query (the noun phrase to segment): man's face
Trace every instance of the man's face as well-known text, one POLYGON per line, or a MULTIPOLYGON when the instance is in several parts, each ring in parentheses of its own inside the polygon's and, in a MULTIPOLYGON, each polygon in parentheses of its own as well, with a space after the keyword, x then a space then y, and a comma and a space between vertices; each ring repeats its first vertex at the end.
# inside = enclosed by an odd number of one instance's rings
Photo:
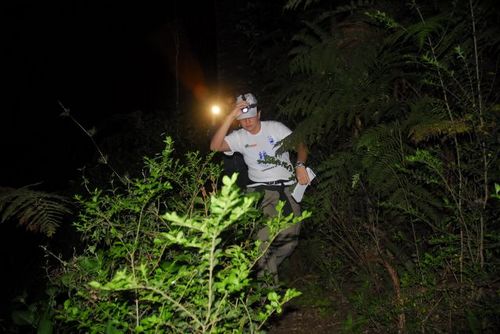
POLYGON ((257 114, 257 116, 240 120, 239 121, 241 127, 252 134, 257 134, 260 130, 260 110, 257 114))

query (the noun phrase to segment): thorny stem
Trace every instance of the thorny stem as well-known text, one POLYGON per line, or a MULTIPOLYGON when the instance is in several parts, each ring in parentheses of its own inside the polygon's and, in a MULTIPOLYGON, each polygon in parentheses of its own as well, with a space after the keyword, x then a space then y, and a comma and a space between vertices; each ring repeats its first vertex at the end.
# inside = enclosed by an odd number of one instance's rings
POLYGON ((185 313, 197 324, 202 328, 203 328, 203 324, 197 316, 191 312, 183 305, 174 299, 169 295, 163 291, 153 287, 147 286, 137 286, 137 289, 149 290, 159 294, 170 302, 179 309, 185 313))
POLYGON ((421 276, 422 281, 424 281, 424 276, 421 265, 421 262, 419 250, 415 228, 414 222, 412 221, 411 223, 412 231, 415 247, 418 266, 421 276))
MULTIPOLYGON (((474 10, 472 0, 469 0, 469 2, 471 17, 472 33, 474 48, 474 53, 476 76, 477 92, 478 96, 477 103, 478 103, 477 107, 479 112, 479 116, 481 131, 483 131, 484 124, 482 102, 482 96, 479 66, 479 57, 477 45, 476 23, 474 14, 474 10)), ((481 143, 483 163, 483 181, 484 195, 482 203, 484 211, 489 197, 488 180, 488 166, 486 148, 485 142, 481 138, 481 143)), ((480 226, 480 237, 479 256, 481 269, 484 265, 484 219, 483 214, 481 211, 480 226)))
POLYGON ((91 133, 73 117, 70 113, 70 109, 66 108, 62 103, 62 102, 58 100, 58 102, 60 106, 64 111, 61 115, 61 116, 65 116, 70 118, 90 139, 99 154, 101 158, 103 163, 108 166, 111 170, 118 178, 123 184, 127 184, 126 180, 123 179, 109 163, 106 157, 97 144, 94 139, 92 133, 91 133))
MULTIPOLYGON (((197 188, 195 192, 193 194, 190 203, 189 207, 188 216, 192 216, 192 215, 194 211, 195 202, 199 193, 203 191, 203 187, 201 188, 197 188)), ((201 179, 201 175, 202 175, 208 162, 206 161, 199 169, 200 173, 198 175, 195 179, 197 180, 201 179)))
MULTIPOLYGON (((455 146, 457 169, 459 181, 458 186, 457 203, 456 201, 459 216, 461 223, 461 236, 460 240, 461 244, 461 251, 459 259, 460 263, 461 275, 461 283, 462 281, 462 277, 464 253, 464 249, 463 242, 464 244, 463 231, 464 228, 469 236, 469 232, 465 220, 463 216, 462 207, 462 195, 463 179, 461 161, 461 155, 457 136, 454 133, 453 138, 455 146)), ((449 101, 447 92, 441 71, 438 65, 436 68, 442 92, 445 105, 450 121, 454 122, 454 119, 449 101)), ((433 42, 430 37, 427 37, 427 41, 428 43, 434 59, 437 60, 437 57, 433 42)), ((418 6, 414 3, 413 3, 416 10, 422 22, 425 23, 425 20, 418 6)), ((471 248, 469 243, 470 241, 468 237, 467 240, 469 251, 472 254, 471 248)))
POLYGON ((48 249, 46 246, 40 246, 44 251, 53 257, 60 262, 63 266, 64 267, 65 267, 69 264, 66 261, 62 260, 63 259, 59 256, 58 256, 49 250, 48 249))
POLYGON ((205 323, 208 323, 210 319, 211 310, 213 299, 213 272, 215 265, 215 264, 214 260, 217 235, 217 233, 214 233, 214 234, 211 241, 210 256, 209 274, 208 291, 208 297, 207 312, 206 316, 205 323))
MULTIPOLYGON (((459 185, 458 202, 460 212, 461 208, 462 197, 461 195, 462 191, 462 184, 463 184, 461 168, 461 156, 459 148, 458 140, 455 134, 454 136, 454 140, 457 157, 456 156, 457 162, 457 168, 459 176, 459 185)), ((455 120, 451 110, 450 104, 448 98, 447 90, 445 89, 445 85, 441 71, 439 67, 436 67, 436 69, 440 83, 443 95, 443 97, 448 114, 449 119, 453 122, 455 120)), ((434 59, 437 60, 435 49, 432 40, 427 36, 427 40, 432 53, 434 59)), ((425 23, 425 19, 424 19, 420 10, 416 5, 415 7, 422 22, 425 23)))
POLYGON ((250 333, 254 333, 254 328, 251 316, 249 311, 246 305, 246 303, 241 300, 242 305, 244 308, 246 312, 248 319, 249 319, 250 333))
MULTIPOLYGON (((143 214, 145 206, 146 205, 143 205, 139 216, 133 248, 131 253, 130 254, 131 264, 132 274, 135 280, 137 281, 136 273, 135 268, 135 252, 137 248, 139 234, 140 232, 140 228, 142 221, 143 214)), ((139 290, 135 289, 135 300, 136 322, 136 326, 139 326, 140 321, 139 310, 138 291, 139 290)), ((146 202, 146 204, 149 200, 149 198, 146 202)))
POLYGON ((380 241, 379 234, 375 225, 375 221, 379 221, 377 219, 373 221, 371 228, 372 233, 368 233, 373 240, 380 260, 383 266, 387 271, 390 277, 393 287, 395 295, 395 301, 399 309, 398 319, 397 326, 398 330, 398 334, 405 332, 405 328, 406 320, 405 315, 403 309, 404 302, 402 297, 401 290, 400 280, 397 272, 394 268, 394 266, 390 264, 388 260, 385 259, 382 248, 380 246, 380 241))
POLYGON ((218 304, 219 304, 213 315, 214 317, 214 319, 210 322, 209 327, 212 327, 216 325, 219 320, 218 316, 220 312, 220 310, 224 304, 227 297, 228 297, 228 293, 226 291, 224 295, 225 296, 223 296, 218 304))

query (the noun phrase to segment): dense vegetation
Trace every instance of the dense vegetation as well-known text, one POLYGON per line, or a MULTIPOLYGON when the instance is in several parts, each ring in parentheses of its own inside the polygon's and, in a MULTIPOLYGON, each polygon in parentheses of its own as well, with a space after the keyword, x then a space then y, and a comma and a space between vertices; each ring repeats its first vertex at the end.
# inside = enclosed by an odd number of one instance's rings
MULTIPOLYGON (((289 0, 284 10, 275 4, 248 4, 240 29, 251 45, 250 53, 261 87, 254 90, 264 105, 277 105, 276 116, 296 129, 286 145, 304 141, 310 148, 309 163, 319 175, 305 200, 304 207, 312 212, 302 233, 303 243, 316 245, 306 259, 314 259, 314 269, 320 274, 316 283, 349 301, 351 312, 344 322, 345 332, 494 332, 500 325, 499 253, 500 249, 500 166, 498 160, 499 86, 497 80, 500 40, 498 15, 486 1, 357 1, 333 6, 328 0, 289 0)), ((30 324, 48 334, 55 327, 64 332, 259 332, 271 315, 298 293, 292 290, 270 288, 252 276, 252 266, 263 250, 248 237, 257 224, 271 224, 275 231, 293 222, 290 216, 265 221, 255 209, 258 198, 240 195, 233 178, 225 177, 221 190, 220 167, 208 157, 189 152, 182 160, 174 159, 172 142, 168 140, 162 154, 147 160, 142 177, 117 180, 104 188, 79 196, 80 214, 73 223, 83 241, 77 253, 67 258, 49 256, 47 299, 29 305, 29 309, 17 313, 18 323, 30 324)), ((17 218, 50 235, 59 227, 59 218, 68 211, 66 199, 22 189, 1 197, 2 219, 17 218), (37 211, 25 210, 38 202, 37 211)))
POLYGON ((301 11, 306 19, 301 30, 294 32, 287 60, 290 65, 287 71, 265 66, 263 73, 271 72, 263 93, 277 96, 280 116, 294 124, 296 129, 290 144, 302 140, 308 143, 320 180, 315 192, 309 196, 309 204, 315 211, 308 236, 322 245, 322 253, 314 256, 325 280, 348 299, 355 308, 357 327, 383 333, 388 328, 400 331, 421 332, 493 331, 499 324, 498 255, 499 227, 498 184, 500 167, 498 161, 498 85, 497 81, 499 46, 497 18, 484 1, 433 2, 358 1, 332 8, 320 1, 288 1, 287 8, 301 11))
MULTIPOLYGON (((212 156, 202 157, 197 153, 187 153, 181 161, 173 158, 173 141, 168 138, 162 153, 153 158, 147 158, 142 177, 133 179, 122 179, 118 184, 110 183, 108 189, 89 190, 87 195, 78 195, 77 200, 80 204, 80 215, 72 222, 83 242, 81 249, 67 259, 46 249, 53 259, 46 266, 48 282, 46 291, 49 299, 35 302, 26 309, 14 311, 14 317, 19 325, 31 325, 41 333, 62 332, 102 333, 143 332, 220 333, 232 332, 260 333, 271 314, 281 311, 282 305, 300 293, 292 289, 279 289, 268 282, 268 277, 256 278, 253 269, 258 260, 267 249, 270 243, 263 244, 251 237, 253 230, 267 226, 272 239, 281 230, 308 217, 310 213, 304 212, 301 217, 285 216, 281 214, 283 203, 278 207, 279 214, 271 219, 265 217, 256 207, 259 197, 258 193, 243 195, 236 185, 236 174, 231 177, 224 176, 219 190, 220 165, 211 162, 212 156)), ((21 212, 27 211, 22 203, 29 202, 34 195, 21 193, 8 202, 10 211, 21 212)), ((51 198, 51 212, 66 211, 65 206, 51 198)), ((51 224, 49 219, 32 220, 32 225, 51 224)), ((40 214, 48 210, 44 207, 40 207, 40 214)))

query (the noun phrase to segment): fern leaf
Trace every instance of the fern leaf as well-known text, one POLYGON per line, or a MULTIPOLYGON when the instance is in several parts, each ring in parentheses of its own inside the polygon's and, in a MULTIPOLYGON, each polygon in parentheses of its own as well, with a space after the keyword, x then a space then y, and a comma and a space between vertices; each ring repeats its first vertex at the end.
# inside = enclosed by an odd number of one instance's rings
POLYGON ((54 234, 62 222, 64 218, 72 213, 72 202, 66 197, 41 191, 34 190, 24 187, 25 188, 14 189, 10 188, 0 193, 0 222, 4 223, 8 221, 16 221, 21 225, 25 226, 27 230, 45 234, 50 237, 54 234))
POLYGON ((417 144, 422 142, 427 141, 433 138, 450 138, 456 135, 464 134, 469 133, 473 130, 471 125, 464 120, 444 120, 439 122, 429 123, 427 122, 419 124, 410 129, 409 136, 412 141, 417 144))
POLYGON ((419 22, 409 26, 406 30, 409 38, 414 38, 420 48, 424 47, 430 37, 432 39, 432 34, 439 34, 443 32, 445 26, 449 21, 449 17, 443 14, 444 15, 438 15, 428 18, 423 22, 419 22))
POLYGON ((318 2, 320 0, 287 0, 289 1, 285 4, 284 8, 290 10, 294 10, 298 8, 301 4, 302 5, 304 10, 314 3, 318 2))

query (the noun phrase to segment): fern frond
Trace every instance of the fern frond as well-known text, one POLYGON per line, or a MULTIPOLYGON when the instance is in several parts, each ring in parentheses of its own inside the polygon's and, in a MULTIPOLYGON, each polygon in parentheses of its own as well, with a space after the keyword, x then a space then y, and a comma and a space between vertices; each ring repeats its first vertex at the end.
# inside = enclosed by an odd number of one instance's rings
POLYGON ((400 176, 398 171, 406 153, 409 150, 402 140, 400 131, 400 127, 396 124, 387 124, 374 127, 364 132, 357 142, 356 149, 362 157, 361 163, 363 167, 366 182, 373 188, 378 190, 382 195, 387 196, 393 193, 395 189, 402 188, 406 188, 406 180, 400 176))
POLYGON ((469 133, 473 130, 472 126, 465 120, 461 119, 462 120, 445 120, 432 123, 427 122, 421 123, 410 129, 409 136, 412 141, 417 144, 422 142, 427 141, 433 138, 451 138, 456 135, 464 134, 469 133))
MULTIPOLYGON (((329 39, 331 35, 330 34, 327 30, 325 30, 318 25, 318 24, 306 21, 304 21, 304 23, 310 30, 312 32, 317 36, 320 41, 325 41, 329 39)), ((321 19, 320 17, 320 22, 325 19, 324 18, 323 16, 321 19)))
POLYGON ((426 97, 414 102, 410 105, 410 112, 403 125, 407 132, 407 137, 414 143, 418 144, 436 138, 450 138, 456 135, 470 133, 473 129, 470 120, 463 118, 449 119, 445 107, 442 102, 431 97, 426 97))
POLYGON ((331 221, 335 211, 348 212, 347 208, 352 205, 351 196, 358 191, 351 186, 351 181, 354 175, 359 174, 359 157, 349 151, 341 151, 325 157, 317 167, 317 175, 321 178, 320 182, 316 184, 310 199, 312 205, 316 208, 315 215, 318 219, 326 221, 331 221))
POLYGON ((288 0, 284 7, 286 9, 290 10, 294 10, 298 8, 298 7, 302 5, 304 10, 305 9, 307 8, 311 5, 317 2, 319 2, 319 0, 288 0))
POLYGON ((387 198, 382 204, 384 207, 392 209, 409 216, 420 221, 431 223, 433 226, 440 221, 443 213, 441 199, 424 187, 414 184, 408 184, 409 188, 400 188, 395 190, 392 195, 387 198))
POLYGON ((351 127, 356 123, 366 125, 371 122, 375 123, 389 113, 397 114, 397 103, 392 96, 392 81, 403 72, 390 70, 400 58, 387 56, 382 46, 369 37, 373 32, 370 27, 346 23, 340 28, 344 34, 332 35, 316 24, 309 24, 296 40, 306 40, 307 42, 299 45, 292 51, 290 65, 290 82, 284 90, 283 98, 279 101, 280 113, 291 119, 305 119, 303 123, 296 126, 295 130, 297 137, 314 139, 336 128, 351 127))
POLYGON ((315 35, 310 33, 307 30, 295 35, 292 39, 294 41, 306 46, 313 47, 317 45, 322 41, 315 35))
POLYGON ((16 189, 8 188, 0 193, 0 222, 4 223, 8 221, 16 221, 30 231, 46 234, 49 237, 53 235, 62 222, 64 218, 72 213, 72 202, 66 197, 50 193, 30 189, 27 187, 16 189))
POLYGON ((419 22, 409 26, 406 29, 407 34, 407 38, 413 38, 419 47, 419 48, 423 48, 427 42, 428 38, 432 38, 433 35, 437 35, 441 34, 444 30, 446 25, 449 21, 449 16, 442 14, 444 15, 438 15, 428 18, 423 22, 419 22))

